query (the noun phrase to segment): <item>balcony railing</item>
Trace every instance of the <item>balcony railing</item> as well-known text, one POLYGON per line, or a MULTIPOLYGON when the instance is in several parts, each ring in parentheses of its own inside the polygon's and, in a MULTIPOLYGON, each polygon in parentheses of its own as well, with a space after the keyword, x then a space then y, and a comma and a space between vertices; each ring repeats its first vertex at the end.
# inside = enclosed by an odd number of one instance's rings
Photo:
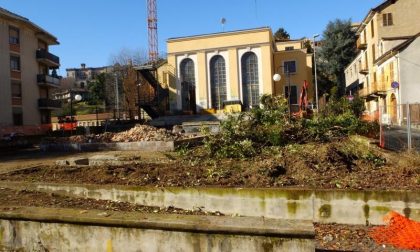
POLYGON ((42 98, 38 99, 38 107, 41 109, 57 109, 61 108, 61 101, 59 100, 54 100, 47 98, 42 98))
POLYGON ((36 52, 36 59, 44 63, 49 66, 54 67, 58 67, 60 64, 59 57, 58 57, 44 49, 38 49, 36 52))
POLYGON ((60 80, 58 77, 54 77, 49 75, 43 74, 38 74, 37 77, 37 81, 38 85, 45 85, 58 88, 60 85, 60 80))
POLYGON ((367 45, 366 42, 363 41, 363 43, 360 37, 357 41, 357 48, 361 50, 363 50, 367 49, 367 45))

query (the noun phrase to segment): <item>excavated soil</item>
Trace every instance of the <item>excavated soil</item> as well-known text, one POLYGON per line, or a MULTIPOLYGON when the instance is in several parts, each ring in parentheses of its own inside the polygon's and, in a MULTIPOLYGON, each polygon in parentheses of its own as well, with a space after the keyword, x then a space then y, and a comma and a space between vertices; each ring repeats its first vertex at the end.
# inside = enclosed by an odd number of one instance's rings
POLYGON ((39 166, 12 172, 0 175, 0 181, 48 182, 59 183, 110 184, 166 187, 170 186, 189 187, 223 187, 276 188, 285 187, 339 189, 354 189, 358 190, 369 189, 388 190, 395 189, 420 190, 420 156, 415 154, 387 152, 374 147, 366 147, 371 149, 366 157, 362 158, 353 153, 348 154, 341 144, 332 143, 287 146, 276 153, 264 154, 252 159, 214 159, 201 156, 199 148, 185 155, 170 153, 163 159, 153 161, 149 160, 136 162, 132 164, 116 166, 84 166, 72 167, 52 165, 39 166))

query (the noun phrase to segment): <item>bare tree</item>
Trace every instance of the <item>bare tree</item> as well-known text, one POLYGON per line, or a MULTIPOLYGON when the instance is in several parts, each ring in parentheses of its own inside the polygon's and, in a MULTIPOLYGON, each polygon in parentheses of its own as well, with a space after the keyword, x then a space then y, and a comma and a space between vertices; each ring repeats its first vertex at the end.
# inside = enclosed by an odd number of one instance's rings
POLYGON ((119 52, 115 54, 111 54, 110 59, 111 65, 119 64, 119 65, 123 66, 128 65, 141 65, 147 62, 148 58, 146 50, 142 49, 137 49, 135 50, 127 48, 122 48, 119 52))

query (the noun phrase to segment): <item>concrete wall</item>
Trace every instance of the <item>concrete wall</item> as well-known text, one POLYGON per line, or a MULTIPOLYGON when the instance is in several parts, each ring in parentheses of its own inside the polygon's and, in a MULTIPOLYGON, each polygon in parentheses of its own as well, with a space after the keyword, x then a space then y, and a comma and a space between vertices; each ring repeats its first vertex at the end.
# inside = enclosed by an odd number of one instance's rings
POLYGON ((142 205, 164 207, 172 206, 185 209, 193 209, 199 207, 206 211, 219 211, 228 215, 253 216, 280 219, 309 220, 324 223, 357 224, 383 224, 383 216, 393 209, 415 220, 420 221, 420 197, 418 192, 394 191, 396 192, 362 191, 304 190, 296 189, 256 189, 202 188, 145 188, 133 187, 75 186, 40 184, 25 185, 9 183, 0 183, 1 187, 21 187, 48 192, 62 193, 74 196, 115 201, 128 202, 142 205))
POLYGON ((401 78, 400 77, 401 93, 401 103, 420 103, 420 92, 419 94, 420 86, 419 72, 420 70, 420 37, 418 37, 412 44, 402 52, 400 54, 399 58, 401 78))
POLYGON ((175 149, 175 145, 174 141, 170 141, 166 142, 162 141, 145 141, 141 142, 133 142, 103 143, 73 143, 51 144, 41 144, 40 149, 43 151, 104 151, 108 150, 129 151, 161 151, 159 152, 174 151, 175 149))
POLYGON ((168 251, 191 252, 234 252, 253 251, 257 252, 278 251, 315 251, 313 223, 280 222, 275 220, 223 217, 161 215, 128 213, 112 213, 107 217, 98 217, 98 211, 86 211, 82 214, 77 210, 30 208, 23 211, 19 210, 0 213, 0 250, 11 251, 111 251, 136 252, 140 251, 149 252, 168 251))

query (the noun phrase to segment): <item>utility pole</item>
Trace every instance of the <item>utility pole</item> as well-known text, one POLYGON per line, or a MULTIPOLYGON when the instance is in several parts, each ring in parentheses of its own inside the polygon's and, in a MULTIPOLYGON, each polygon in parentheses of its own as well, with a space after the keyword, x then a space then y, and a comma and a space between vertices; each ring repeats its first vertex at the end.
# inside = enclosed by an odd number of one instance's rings
POLYGON ((118 116, 118 119, 120 119, 119 106, 119 96, 118 79, 118 74, 115 74, 115 96, 116 94, 115 101, 115 106, 116 112, 118 116))
POLYGON ((316 55, 316 44, 315 40, 319 35, 320 34, 316 34, 313 36, 314 50, 314 64, 315 80, 315 87, 316 105, 316 109, 318 113, 319 105, 318 90, 317 73, 316 55))

